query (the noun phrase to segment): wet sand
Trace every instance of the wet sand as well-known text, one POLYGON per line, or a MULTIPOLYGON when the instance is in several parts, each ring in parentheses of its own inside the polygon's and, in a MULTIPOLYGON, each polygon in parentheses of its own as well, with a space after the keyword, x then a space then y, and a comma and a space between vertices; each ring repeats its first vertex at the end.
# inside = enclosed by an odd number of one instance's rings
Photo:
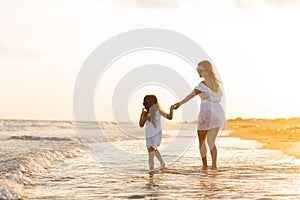
POLYGON ((233 132, 229 135, 223 137, 236 137, 247 140, 255 140, 259 142, 265 144, 260 148, 275 150, 281 150, 285 154, 296 158, 300 158, 300 118, 282 119, 246 119, 238 118, 236 119, 232 119, 227 121, 227 129, 233 132))

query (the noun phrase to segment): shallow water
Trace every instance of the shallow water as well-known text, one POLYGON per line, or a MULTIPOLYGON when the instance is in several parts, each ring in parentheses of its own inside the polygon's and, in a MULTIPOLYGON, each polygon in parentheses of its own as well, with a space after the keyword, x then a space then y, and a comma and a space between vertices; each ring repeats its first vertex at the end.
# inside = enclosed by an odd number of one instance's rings
POLYGON ((110 122, 101 122, 106 138, 100 137, 98 127, 93 123, 82 124, 84 135, 81 139, 88 148, 84 148, 78 142, 79 137, 76 133, 72 124, 68 122, 30 122, 0 121, 0 128, 5 131, 0 134, 0 163, 0 186, 1 197, 9 196, 11 200, 25 197, 25 199, 178 199, 300 199, 300 161, 284 155, 280 151, 259 149, 263 145, 255 141, 249 141, 226 137, 219 137, 217 142, 218 150, 218 171, 209 170, 205 171, 201 170, 198 146, 194 126, 183 128, 180 132, 168 129, 164 131, 164 138, 159 149, 167 165, 165 170, 152 173, 148 172, 147 154, 142 130, 122 124, 121 126, 110 122))
MULTIPOLYGON (((117 141, 108 143, 92 144, 94 148, 99 150, 98 154, 92 153, 88 150, 82 150, 82 156, 59 163, 50 169, 49 173, 33 177, 38 186, 30 190, 27 199, 125 199, 238 199, 300 199, 300 177, 299 160, 283 155, 280 151, 257 149, 263 145, 254 141, 247 141, 236 138, 219 138, 218 143, 218 172, 210 170, 205 171, 201 170, 197 141, 194 139, 190 147, 182 156, 178 157, 174 147, 168 149, 168 144, 173 141, 172 137, 162 139, 161 152, 167 164, 167 168, 163 171, 148 174, 147 157, 144 140, 117 141), (117 155, 118 152, 109 151, 111 143, 128 154, 117 155), (102 150, 109 149, 106 153, 102 150)), ((181 139, 189 138, 194 135, 194 130, 189 130, 181 139)), ((172 135, 173 130, 166 133, 172 135)))

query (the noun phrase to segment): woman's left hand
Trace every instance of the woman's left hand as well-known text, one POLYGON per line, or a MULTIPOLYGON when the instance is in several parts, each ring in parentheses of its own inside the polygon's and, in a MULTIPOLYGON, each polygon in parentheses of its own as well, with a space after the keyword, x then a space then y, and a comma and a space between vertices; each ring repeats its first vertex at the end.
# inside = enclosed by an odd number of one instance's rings
POLYGON ((180 104, 179 103, 175 103, 172 107, 176 110, 180 107, 180 104))

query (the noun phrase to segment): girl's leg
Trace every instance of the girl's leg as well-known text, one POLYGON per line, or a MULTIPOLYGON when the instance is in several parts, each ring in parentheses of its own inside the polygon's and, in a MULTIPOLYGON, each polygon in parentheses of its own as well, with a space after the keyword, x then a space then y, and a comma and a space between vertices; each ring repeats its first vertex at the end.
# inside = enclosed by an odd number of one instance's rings
POLYGON ((217 169, 217 149, 215 144, 215 140, 219 130, 219 126, 218 128, 214 128, 207 131, 207 139, 209 147, 211 152, 212 162, 212 169, 215 170, 217 169))
POLYGON ((149 169, 152 170, 154 169, 154 150, 151 146, 150 148, 148 148, 149 163, 149 169))
POLYGON ((199 147, 200 153, 202 160, 203 165, 202 169, 206 170, 207 168, 207 158, 206 156, 207 152, 205 144, 205 140, 207 133, 207 131, 205 130, 198 130, 199 147))
POLYGON ((165 168, 165 164, 161 156, 160 152, 156 149, 155 148, 154 153, 156 157, 159 161, 161 166, 160 169, 161 169, 165 168))

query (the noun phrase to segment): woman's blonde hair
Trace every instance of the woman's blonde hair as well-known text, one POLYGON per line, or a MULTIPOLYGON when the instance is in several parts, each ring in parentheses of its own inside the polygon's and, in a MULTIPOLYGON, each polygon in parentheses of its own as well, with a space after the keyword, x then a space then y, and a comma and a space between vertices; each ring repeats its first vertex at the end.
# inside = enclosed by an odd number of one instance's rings
POLYGON ((204 70, 203 70, 202 74, 205 80, 205 84, 213 91, 216 92, 220 91, 220 83, 222 83, 217 77, 213 69, 212 65, 209 61, 205 60, 199 63, 197 67, 197 71, 199 72, 199 67, 202 66, 204 70))

